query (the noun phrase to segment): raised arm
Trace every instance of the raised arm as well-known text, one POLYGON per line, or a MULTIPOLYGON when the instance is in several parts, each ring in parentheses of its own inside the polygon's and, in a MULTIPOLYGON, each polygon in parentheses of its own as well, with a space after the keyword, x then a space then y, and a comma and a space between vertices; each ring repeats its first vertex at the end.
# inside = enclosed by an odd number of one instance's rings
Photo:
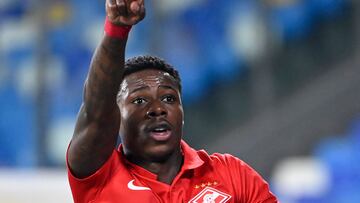
POLYGON ((127 39, 127 33, 130 29, 130 26, 134 25, 143 19, 145 15, 144 0, 106 0, 106 9, 107 19, 105 33, 102 40, 94 53, 87 78, 85 82, 83 102, 79 112, 75 129, 67 155, 69 167, 71 171, 76 177, 81 178, 89 176, 102 166, 112 153, 114 149, 118 135, 120 123, 120 113, 116 101, 116 96, 118 92, 122 77, 124 66, 125 50, 127 39))

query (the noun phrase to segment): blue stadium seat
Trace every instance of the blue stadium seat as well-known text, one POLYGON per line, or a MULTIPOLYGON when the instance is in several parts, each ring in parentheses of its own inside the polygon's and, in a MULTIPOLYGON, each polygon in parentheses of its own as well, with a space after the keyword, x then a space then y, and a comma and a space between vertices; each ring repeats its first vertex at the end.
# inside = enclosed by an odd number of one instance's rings
POLYGON ((351 2, 348 0, 305 0, 305 1, 309 6, 311 10, 312 15, 317 18, 324 19, 336 17, 340 15, 344 12, 344 8, 351 2))
POLYGON ((36 120, 34 117, 34 103, 30 100, 24 100, 17 95, 16 90, 11 87, 8 87, 0 92, 1 101, 0 112, 0 141, 1 145, 0 152, 0 166, 13 167, 13 166, 22 167, 33 167, 36 163, 36 153, 35 149, 36 145, 35 133, 34 129, 36 120))
POLYGON ((345 203, 360 202, 360 157, 358 151, 360 146, 350 140, 348 136, 345 136, 341 138, 328 138, 322 141, 317 147, 315 151, 314 155, 325 163, 329 167, 332 177, 331 192, 330 190, 323 202, 340 202, 345 203))
POLYGON ((310 14, 310 10, 309 6, 302 1, 298 0, 293 3, 284 3, 284 5, 274 5, 272 9, 270 9, 270 22, 274 28, 274 29, 278 31, 282 39, 286 41, 290 40, 299 39, 306 37, 309 33, 312 27, 313 22, 313 18, 310 14))

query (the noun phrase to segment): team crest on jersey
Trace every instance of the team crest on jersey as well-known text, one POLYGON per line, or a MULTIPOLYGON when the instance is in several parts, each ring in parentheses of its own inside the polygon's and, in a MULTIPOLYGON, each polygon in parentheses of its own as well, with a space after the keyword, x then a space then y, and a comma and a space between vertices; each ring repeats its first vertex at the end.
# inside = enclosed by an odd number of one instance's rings
POLYGON ((231 197, 232 196, 225 193, 215 189, 211 187, 206 187, 198 194, 192 199, 188 202, 191 203, 223 203, 228 202, 228 201, 231 197))

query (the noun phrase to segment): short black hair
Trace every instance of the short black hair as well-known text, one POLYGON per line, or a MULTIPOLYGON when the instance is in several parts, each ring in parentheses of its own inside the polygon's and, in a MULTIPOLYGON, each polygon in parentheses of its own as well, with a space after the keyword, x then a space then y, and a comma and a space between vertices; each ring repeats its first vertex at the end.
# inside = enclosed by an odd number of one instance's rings
POLYGON ((125 62, 125 66, 124 71, 123 78, 122 80, 127 76, 131 74, 142 70, 149 69, 153 69, 163 71, 169 74, 174 78, 176 83, 177 83, 180 94, 182 90, 180 74, 178 72, 173 66, 169 64, 163 59, 156 56, 146 55, 141 55, 143 56, 138 56, 130 58, 125 62))

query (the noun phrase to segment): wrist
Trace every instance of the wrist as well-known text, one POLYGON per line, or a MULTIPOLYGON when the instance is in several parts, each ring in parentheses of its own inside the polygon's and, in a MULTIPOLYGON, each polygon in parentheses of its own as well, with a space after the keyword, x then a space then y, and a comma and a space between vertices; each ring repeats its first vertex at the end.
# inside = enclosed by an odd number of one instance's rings
POLYGON ((121 39, 125 39, 127 38, 132 26, 125 26, 117 25, 113 23, 106 17, 105 21, 104 30, 105 34, 108 36, 121 39))

